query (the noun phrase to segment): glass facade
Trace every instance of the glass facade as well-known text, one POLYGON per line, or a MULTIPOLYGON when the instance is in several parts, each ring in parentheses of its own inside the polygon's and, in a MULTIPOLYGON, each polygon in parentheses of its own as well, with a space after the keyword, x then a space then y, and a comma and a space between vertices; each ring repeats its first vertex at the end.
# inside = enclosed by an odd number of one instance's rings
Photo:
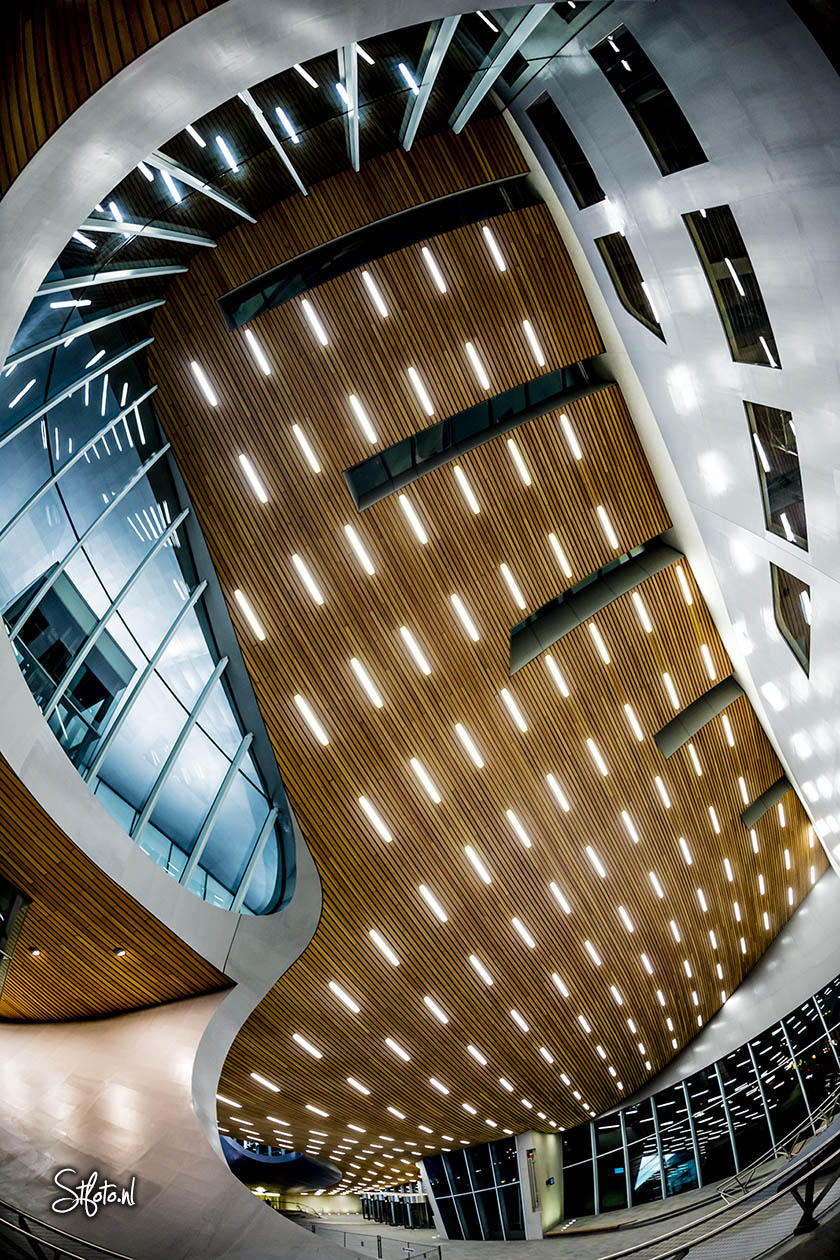
POLYGON ((780 631, 805 672, 809 673, 810 655, 811 615, 810 586, 780 567, 771 562, 770 566, 775 620, 780 631))
POLYGON ((552 98, 544 92, 525 111, 558 168, 579 208, 588 207, 604 200, 605 195, 591 166, 574 134, 552 98))
POLYGON ((145 316, 101 323, 114 312, 98 307, 95 328, 82 300, 36 298, 12 351, 56 343, 6 368, 0 378, 0 444, 4 473, 0 487, 0 608, 21 672, 61 746, 110 813, 151 859, 211 904, 248 913, 268 913, 291 895, 293 868, 291 819, 282 789, 269 794, 227 677, 228 658, 220 650, 204 608, 204 595, 215 574, 198 574, 190 542, 190 509, 179 495, 167 445, 157 424, 145 375, 145 316))
POLYGON ((729 1178, 812 1136, 837 1105, 832 1096, 840 1087, 840 980, 839 976, 779 1022, 708 1067, 640 1101, 562 1133, 564 1214, 567 1218, 585 1216, 658 1200, 729 1178))
POLYGON ((511 1137, 473 1147, 449 1151, 424 1159, 423 1164, 437 1208, 449 1239, 467 1239, 499 1241, 524 1239, 525 1235, 518 1159, 515 1139, 511 1137))
POLYGON ((791 412, 747 401, 745 407, 750 428, 757 471, 761 488, 767 529, 802 548, 807 549, 807 527, 794 422, 791 412))
POLYGON ((594 239, 620 301, 629 313, 663 341, 665 339, 639 267, 623 232, 617 232, 594 239))

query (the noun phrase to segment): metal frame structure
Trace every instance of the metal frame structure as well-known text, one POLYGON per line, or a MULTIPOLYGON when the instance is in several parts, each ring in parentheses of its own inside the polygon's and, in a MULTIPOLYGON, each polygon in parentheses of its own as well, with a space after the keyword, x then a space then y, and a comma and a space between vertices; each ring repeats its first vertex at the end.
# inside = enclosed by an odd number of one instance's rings
POLYGON ((146 301, 135 306, 123 308, 80 324, 55 336, 22 350, 9 355, 3 366, 8 369, 63 344, 69 345, 75 339, 131 317, 147 312, 164 304, 165 298, 157 298, 146 301))
POLYGON ((147 166, 153 167, 175 179, 252 223, 258 222, 245 208, 194 173, 181 166, 161 152, 156 150, 144 160, 147 166))
POLYGON ((349 161, 353 169, 358 172, 360 167, 359 109, 358 92, 358 58, 355 43, 341 47, 338 51, 339 78, 347 93, 348 101, 344 118, 349 161))
POLYGON ((524 13, 516 27, 508 36, 485 68, 479 71, 450 119, 450 125, 456 134, 461 131, 497 80, 499 76, 528 37, 553 8, 553 4, 535 4, 524 13))
POLYGON ((239 94, 240 98, 250 111, 259 126, 280 158, 302 195, 307 196, 308 191, 286 153, 281 141, 272 128, 250 91, 246 90, 239 94))
POLYGON ((446 17, 430 27, 429 34, 422 53, 417 75, 417 80, 419 91, 417 95, 410 93, 400 131, 400 142, 404 150, 410 150, 445 56, 449 48, 461 16, 446 17))

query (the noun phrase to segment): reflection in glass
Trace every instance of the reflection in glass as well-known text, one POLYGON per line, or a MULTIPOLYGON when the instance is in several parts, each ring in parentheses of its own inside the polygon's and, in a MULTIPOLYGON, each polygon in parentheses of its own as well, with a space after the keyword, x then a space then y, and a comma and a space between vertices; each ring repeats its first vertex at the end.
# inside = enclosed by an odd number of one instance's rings
POLYGON ((813 999, 809 999, 794 1012, 782 1021, 792 1048, 801 1083, 812 1113, 816 1112, 823 1100, 836 1089, 840 1081, 837 1058, 813 999))
POLYGON ((655 1201, 662 1197, 661 1164, 650 1098, 625 1109, 625 1122, 629 1159, 631 1196, 634 1205, 655 1201))
POLYGON ((704 1184, 725 1178, 735 1171, 735 1160, 727 1118, 715 1068, 711 1066, 688 1078, 686 1084, 696 1132, 701 1174, 704 1184))
POLYGON ((753 1039, 751 1043, 760 1075, 776 1141, 779 1145, 795 1130, 803 1126, 810 1131, 810 1124, 808 1110, 794 1066, 789 1045, 780 1024, 753 1039))
POLYGON ((525 111, 546 147, 579 207, 584 208, 605 200, 605 195, 589 162, 574 134, 552 98, 544 92, 525 111))
POLYGON ((599 1200, 600 1211, 627 1207, 627 1181, 620 1120, 617 1115, 595 1122, 599 1200))
POLYGON ((787 411, 746 401, 745 406, 751 431, 754 455, 762 493, 766 525, 768 530, 807 550, 807 528, 797 444, 792 414, 787 411))
POLYGON ((773 1140, 753 1067, 749 1049, 745 1046, 732 1052, 718 1062, 733 1129, 740 1168, 745 1169, 772 1150, 773 1140))
POLYGON ((666 1192, 668 1196, 698 1187, 698 1173, 684 1090, 680 1083, 656 1094, 653 1101, 657 1111, 666 1192))
POLYGON ((665 338, 647 291, 646 285, 635 258, 623 232, 617 232, 598 238, 595 241, 621 303, 629 313, 664 342, 665 338))
POLYGON ((500 1241, 524 1238, 524 1221, 515 1138, 511 1137, 461 1150, 452 1150, 424 1159, 424 1168, 444 1226, 450 1238, 500 1241))
POLYGON ((810 586, 780 567, 770 562, 774 611, 777 626, 805 672, 809 673, 811 628, 811 609, 810 586))
POLYGON ((568 1206, 574 1204, 574 1215, 583 1216, 594 1213, 595 1207, 590 1127, 588 1123, 576 1127, 562 1134, 563 1170, 563 1179, 565 1200, 568 1206))

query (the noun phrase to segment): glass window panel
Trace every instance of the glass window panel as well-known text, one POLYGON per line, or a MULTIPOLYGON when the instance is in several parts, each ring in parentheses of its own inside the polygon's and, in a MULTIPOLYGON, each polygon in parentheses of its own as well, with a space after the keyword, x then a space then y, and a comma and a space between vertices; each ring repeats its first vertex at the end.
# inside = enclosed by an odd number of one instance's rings
POLYGON ((807 550, 807 526, 795 429, 791 412, 751 402, 744 403, 751 432, 755 462, 761 488, 767 529, 802 548, 807 550))
POLYGON ((444 421, 430 426, 415 435, 415 450, 417 463, 424 461, 441 452, 444 447, 444 421))
POLYGON ((472 1176, 474 1188, 478 1191, 494 1187, 494 1178, 489 1146, 485 1144, 479 1146, 468 1148, 466 1154, 468 1163, 472 1176))
POLYGON ((740 1166, 743 1170, 772 1151, 772 1139, 747 1046, 735 1050, 719 1061, 719 1066, 733 1127, 740 1166))
POLYGON ((463 1240, 463 1234, 459 1216, 455 1206, 455 1200, 451 1198, 437 1199, 437 1206, 447 1238, 455 1240, 463 1240))
POLYGON ((487 404, 483 403, 452 416, 452 442, 457 445, 483 432, 490 426, 490 411, 487 404))
POLYGON ((656 1144, 655 1129, 650 1099, 645 1099, 638 1104, 625 1109, 625 1122, 631 1179, 631 1192, 633 1204, 641 1204, 657 1200, 662 1197, 659 1156, 656 1144))
POLYGON ((515 1139, 507 1138, 492 1143, 491 1149, 496 1185, 502 1185, 519 1180, 518 1162, 515 1139))
POLYGON ((627 1207, 627 1183, 620 1123, 617 1115, 611 1118, 596 1122, 596 1140, 598 1153, 597 1169, 600 1211, 607 1211, 627 1207))
POLYGON ((453 1201, 458 1212, 464 1239, 473 1239, 482 1240, 482 1234, 479 1222, 477 1207, 472 1193, 458 1195, 453 1201))
MULTIPOLYGON (((0 606, 5 611, 14 600, 37 581, 55 564, 61 561, 76 540, 57 491, 53 490, 46 494, 21 522, 0 544, 0 606)), ((0 484, 12 479, 5 476, 0 479, 0 484)))
POLYGON ((666 1192, 668 1196, 698 1187, 697 1168, 684 1092, 680 1083, 658 1093, 654 1097, 659 1127, 666 1192))
MULTIPOLYGON (((101 800, 117 823, 128 833, 136 816, 136 812, 130 805, 114 792, 104 783, 100 781, 96 783, 95 794, 101 800)), ((168 844, 166 845, 166 860, 168 860, 168 844)))
POLYGON ((840 1025, 840 977, 827 984, 817 996, 817 1001, 827 1025, 830 1031, 840 1025))
POLYGON ((809 999, 791 1015, 786 1017, 783 1022, 792 1046, 803 1087, 812 1111, 816 1112, 824 1100, 837 1086, 839 1080, 837 1063, 830 1040, 819 1017, 813 1000, 809 999))
POLYGON ((281 894, 285 900, 289 890, 283 887, 285 854, 294 855, 294 837, 292 833, 291 822, 287 816, 280 814, 258 862, 246 896, 245 906, 257 913, 264 913, 274 909, 281 894))
POLYGON ((807 1108, 791 1058, 789 1048, 780 1024, 753 1039, 752 1045, 762 1082, 776 1142, 781 1145, 785 1138, 800 1126, 805 1126, 810 1133, 807 1108))
POLYGON ((201 865, 225 887, 232 891, 236 890, 243 875, 258 835, 268 811, 268 804, 264 797, 238 771, 218 814, 217 819, 201 860, 201 865))
POLYGON ((444 1154, 444 1159, 449 1181, 453 1194, 458 1195, 471 1190, 471 1184, 467 1169, 465 1155, 461 1149, 444 1154))
POLYGON ((702 1177, 705 1185, 729 1176, 735 1171, 734 1156, 723 1102, 714 1068, 707 1068, 689 1078, 686 1082, 696 1130, 702 1177))
POLYGON ((624 26, 620 26, 590 51, 592 56, 621 100, 644 139, 663 176, 707 161, 706 156, 685 116, 663 80, 637 41, 624 26))
POLYGON ((781 368, 779 355, 757 278, 744 241, 730 207, 724 205, 686 214, 683 217, 703 268, 728 340, 733 360, 776 368, 781 368))
POLYGON ((423 1160, 424 1169, 428 1178, 432 1194, 436 1199, 442 1196, 449 1196, 451 1192, 445 1170, 442 1156, 434 1155, 423 1160))
POLYGON ((193 728, 168 777, 151 817, 151 821, 188 853, 192 850, 194 840, 215 797, 229 764, 228 760, 211 742, 201 730, 193 728))
POLYGON ((587 1123, 562 1134, 563 1166, 564 1210, 566 1216, 584 1216, 594 1214, 594 1187, 590 1129, 587 1123))
POLYGON ((482 1191, 476 1194, 475 1199, 483 1235, 486 1240, 500 1241, 504 1240, 499 1204, 496 1189, 482 1191))
POLYGON ((504 1185, 499 1191, 499 1197, 502 1210, 503 1229, 506 1240, 520 1240, 525 1238, 524 1221, 520 1185, 518 1183, 504 1185))
POLYGON ((230 909, 234 895, 209 875, 205 875, 205 888, 204 897, 209 903, 220 907, 224 909, 230 909))
POLYGON ((617 232, 596 239, 595 243, 603 259, 620 301, 627 311, 652 332, 664 341, 664 335, 644 286, 644 281, 635 258, 623 233, 617 232))
POLYGON ((583 208, 605 200, 605 194, 577 139, 554 101, 547 93, 543 93, 525 111, 557 166, 578 206, 583 208))
POLYGON ((412 466, 411 439, 407 438, 383 450, 382 455, 390 477, 396 476, 409 470, 412 466))
POLYGON ((811 611, 810 586, 777 565, 770 563, 772 583, 774 612, 777 626, 805 672, 809 673, 811 628, 811 611))

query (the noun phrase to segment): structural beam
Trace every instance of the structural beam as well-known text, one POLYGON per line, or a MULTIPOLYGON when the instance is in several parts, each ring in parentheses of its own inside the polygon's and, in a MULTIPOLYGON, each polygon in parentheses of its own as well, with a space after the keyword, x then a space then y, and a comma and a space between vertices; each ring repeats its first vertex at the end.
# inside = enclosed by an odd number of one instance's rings
POLYGON ((185 273, 189 269, 183 265, 171 264, 158 266, 142 266, 131 268, 106 268, 94 273, 86 273, 73 277, 65 277, 44 282, 36 293, 36 297, 48 296, 76 289, 117 282, 185 273))
POLYGON ((257 123, 282 161, 288 172, 299 190, 304 196, 308 195, 306 188, 288 156, 283 145, 250 92, 247 90, 239 93, 239 97, 249 109, 257 123))
POLYGON ((123 726, 136 700, 186 619, 207 588, 207 583, 204 579, 194 588, 185 604, 181 607, 135 685, 114 718, 99 746, 92 762, 84 776, 87 782, 91 782, 99 771, 113 743, 123 726))
POLYGON ((45 719, 49 719, 68 688, 73 678, 100 638, 110 617, 119 607, 142 575, 149 563, 156 557, 189 514, 189 508, 185 508, 167 528, 150 549, 141 559, 133 572, 96 625, 68 667, 43 711, 45 719))
POLYGON ((9 632, 10 641, 14 639, 40 602, 74 558, 85 546, 97 528, 116 508, 146 475, 160 458, 170 449, 170 444, 166 443, 138 468, 116 495, 81 535, 35 593, 9 632))
POLYGON ((158 221, 142 222, 89 218, 82 223, 80 230, 86 233, 120 234, 130 237, 140 236, 191 245, 216 248, 216 242, 208 234, 195 230, 175 226, 158 221))
POLYGON ((196 174, 183 167, 159 151, 155 151, 145 159, 147 165, 155 168, 198 192, 252 223, 257 221, 245 208, 196 174))
POLYGON ((150 818, 173 769, 212 692, 225 670, 229 661, 229 657, 222 657, 215 667, 192 708, 157 777, 136 820, 131 832, 132 839, 137 843, 150 818))
POLYGON ((775 783, 763 793, 750 805, 741 812, 741 820, 748 829, 754 827, 760 818, 782 799, 793 786, 786 775, 782 775, 775 783))
POLYGON ((10 368, 63 344, 69 344, 78 337, 87 335, 102 328, 156 308, 164 304, 165 299, 157 298, 101 316, 89 321, 85 321, 69 330, 17 352, 10 354, 4 363, 4 368, 10 368))
POLYGON ((499 76, 528 37, 553 8, 553 4, 536 4, 526 11, 515 28, 501 46, 486 68, 479 71, 451 118, 450 125, 456 133, 460 132, 472 116, 476 109, 494 85, 499 76))
POLYGON ((740 696, 745 693, 734 677, 731 676, 722 680, 685 708, 654 735, 654 741, 664 757, 669 758, 689 741, 706 724, 721 713, 740 696))
POLYGON ((24 417, 4 433, 0 434, 0 448, 15 438, 33 423, 40 419, 61 403, 65 401, 78 389, 96 379, 149 345, 154 341, 154 337, 148 337, 100 364, 94 369, 67 385, 64 389, 24 417))
POLYGON ((358 57, 355 43, 341 47, 338 52, 339 77, 347 95, 345 118, 345 132, 350 163, 355 172, 360 170, 359 111, 358 102, 358 57))
POLYGON ((136 407, 148 399, 157 389, 157 385, 153 385, 143 394, 122 410, 76 451, 53 475, 43 482, 40 486, 10 518, 0 530, 0 544, 23 517, 57 484, 67 471, 76 465, 96 444, 106 434, 136 407))
POLYGON ((209 840, 222 806, 234 781, 239 768, 253 741, 253 734, 249 732, 244 735, 232 760, 203 823, 186 864, 179 878, 180 884, 187 885, 194 871, 199 864, 205 848, 209 840))
POLYGON ((249 887, 273 829, 279 812, 275 805, 270 811, 264 823, 252 854, 234 897, 230 908, 233 913, 240 911, 249 887))
POLYGON ((453 37, 459 21, 459 15, 442 19, 431 26, 421 57, 417 77, 419 91, 418 95, 410 94, 408 100, 400 132, 400 142, 404 150, 410 150, 445 56, 453 37))

